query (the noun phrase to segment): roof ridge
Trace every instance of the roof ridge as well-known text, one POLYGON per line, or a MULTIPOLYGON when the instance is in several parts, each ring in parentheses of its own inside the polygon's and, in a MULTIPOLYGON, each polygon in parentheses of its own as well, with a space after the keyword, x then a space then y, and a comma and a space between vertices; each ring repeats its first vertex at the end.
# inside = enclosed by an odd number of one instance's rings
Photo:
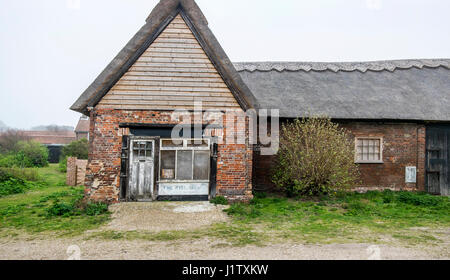
POLYGON ((219 42, 208 26, 208 24, 201 10, 194 0, 161 0, 152 11, 145 24, 83 93, 72 106, 71 109, 89 116, 89 109, 95 107, 98 103, 109 91, 113 86, 130 68, 151 44, 157 39, 160 34, 179 13, 184 19, 201 46, 242 108, 246 110, 250 108, 258 108, 258 102, 254 96, 235 69, 219 42))
POLYGON ((303 71, 307 72, 314 71, 327 71, 340 72, 338 71, 351 72, 358 71, 364 73, 368 71, 376 71, 374 72, 388 71, 392 72, 398 69, 406 70, 413 68, 423 69, 424 67, 433 68, 444 67, 450 70, 450 59, 407 59, 403 60, 387 60, 358 62, 290 62, 286 61, 248 62, 238 62, 233 64, 238 72, 246 71, 251 72, 259 71, 263 72, 272 71, 276 71, 280 72, 285 71, 303 71))

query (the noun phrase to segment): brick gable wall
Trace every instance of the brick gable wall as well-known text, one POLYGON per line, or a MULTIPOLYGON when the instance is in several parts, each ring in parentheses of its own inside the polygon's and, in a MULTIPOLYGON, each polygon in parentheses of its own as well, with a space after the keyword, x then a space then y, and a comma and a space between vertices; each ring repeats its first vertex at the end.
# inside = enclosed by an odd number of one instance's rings
MULTIPOLYGON (((171 119, 171 112, 166 111, 124 110, 98 109, 91 112, 89 161, 86 172, 86 193, 92 200, 115 202, 119 202, 122 137, 127 130, 119 127, 120 123, 161 124, 177 124, 181 122, 171 119)), ((247 201, 252 198, 252 187, 251 183, 252 173, 252 147, 248 142, 248 137, 245 137, 245 144, 219 144, 218 151, 217 194, 225 196, 231 200, 247 201)), ((224 118, 223 127, 235 126, 240 133, 248 134, 248 124, 244 121, 236 121, 231 124, 224 118)))

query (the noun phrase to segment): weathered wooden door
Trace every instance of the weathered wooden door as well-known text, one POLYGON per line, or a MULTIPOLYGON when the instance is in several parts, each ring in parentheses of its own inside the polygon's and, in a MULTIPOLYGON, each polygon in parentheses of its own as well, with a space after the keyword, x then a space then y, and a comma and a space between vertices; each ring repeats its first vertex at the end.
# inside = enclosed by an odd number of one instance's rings
POLYGON ((450 156, 449 152, 450 146, 450 126, 431 126, 427 127, 426 146, 427 146, 426 153, 426 178, 427 190, 429 193, 443 195, 450 195, 450 174, 449 170, 450 156))
POLYGON ((153 196, 155 177, 155 140, 130 140, 130 167, 128 192, 127 199, 134 201, 148 201, 152 200, 153 196))

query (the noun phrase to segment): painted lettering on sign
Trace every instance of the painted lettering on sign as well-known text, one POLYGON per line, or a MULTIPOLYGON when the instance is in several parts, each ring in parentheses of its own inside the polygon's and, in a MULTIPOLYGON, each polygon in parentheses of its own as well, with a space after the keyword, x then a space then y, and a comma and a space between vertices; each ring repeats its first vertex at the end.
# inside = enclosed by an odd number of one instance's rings
POLYGON ((209 184, 207 183, 161 183, 159 186, 159 195, 162 196, 173 196, 194 195, 209 195, 209 184))

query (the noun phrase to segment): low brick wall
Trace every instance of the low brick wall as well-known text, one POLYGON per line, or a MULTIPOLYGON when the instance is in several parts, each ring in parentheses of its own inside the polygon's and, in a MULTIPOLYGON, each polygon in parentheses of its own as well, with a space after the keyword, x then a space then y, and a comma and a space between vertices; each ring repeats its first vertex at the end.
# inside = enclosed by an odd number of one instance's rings
POLYGON ((86 174, 86 169, 88 161, 86 160, 80 160, 74 157, 69 157, 67 160, 67 171, 66 184, 70 186, 75 186, 84 185, 86 174))

